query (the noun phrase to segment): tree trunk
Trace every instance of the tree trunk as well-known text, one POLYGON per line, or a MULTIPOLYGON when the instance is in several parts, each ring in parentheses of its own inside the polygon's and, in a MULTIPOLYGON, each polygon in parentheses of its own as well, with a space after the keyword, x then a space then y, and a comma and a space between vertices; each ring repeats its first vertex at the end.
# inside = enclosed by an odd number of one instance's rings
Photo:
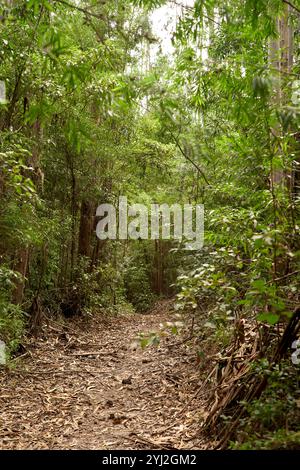
POLYGON ((77 236, 76 232, 77 202, 77 185, 75 172, 73 155, 67 150, 66 155, 66 161, 68 168, 70 172, 71 196, 71 202, 70 206, 71 214, 71 238, 70 261, 70 281, 72 281, 74 276, 74 269, 76 250, 77 236))
POLYGON ((91 257, 91 237, 93 228, 94 214, 94 204, 84 199, 81 204, 80 228, 79 229, 78 256, 82 256, 91 257))
MULTIPOLYGON (((276 91, 274 103, 277 108, 280 108, 287 103, 287 97, 285 91, 285 81, 287 80, 293 64, 293 31, 290 22, 289 14, 290 12, 290 6, 285 3, 283 12, 281 17, 277 19, 277 30, 278 34, 276 39, 272 40, 269 47, 269 64, 276 79, 276 91)), ((279 150, 274 153, 271 148, 270 161, 270 189, 272 196, 274 217, 273 218, 274 228, 277 229, 278 207, 278 201, 277 190, 283 187, 283 191, 288 191, 289 177, 285 169, 278 169, 277 165, 274 168, 274 159, 279 150)), ((286 263, 281 261, 277 251, 277 236, 275 235, 273 246, 273 277, 275 278, 286 270, 286 263)), ((281 130, 279 124, 270 131, 278 142, 281 136, 281 130)), ((275 142, 278 146, 280 150, 280 146, 275 142)))

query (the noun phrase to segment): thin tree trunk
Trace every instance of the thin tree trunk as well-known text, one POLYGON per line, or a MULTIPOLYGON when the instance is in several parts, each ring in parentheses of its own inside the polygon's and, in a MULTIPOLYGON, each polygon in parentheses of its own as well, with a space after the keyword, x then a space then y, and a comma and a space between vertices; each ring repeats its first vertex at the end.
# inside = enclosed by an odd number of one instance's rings
POLYGON ((71 247, 70 252, 71 250, 70 257, 70 280, 73 281, 76 250, 76 244, 77 240, 76 233, 76 222, 77 212, 76 189, 76 180, 73 157, 67 150, 66 157, 66 161, 70 172, 71 180, 71 247))
POLYGON ((80 227, 79 230, 78 253, 79 256, 83 256, 90 257, 91 253, 91 237, 93 228, 94 214, 94 204, 84 199, 83 198, 81 205, 80 227))
MULTIPOLYGON (((278 34, 277 38, 271 41, 269 48, 269 63, 272 70, 275 75, 276 83, 275 105, 279 108, 287 102, 287 98, 284 85, 293 64, 293 31, 289 19, 290 6, 285 4, 282 16, 277 19, 277 30, 278 34)), ((278 169, 277 165, 274 168, 274 159, 275 155, 271 149, 270 162, 270 177, 271 191, 273 203, 273 220, 275 231, 277 227, 277 219, 278 207, 277 188, 280 186, 288 190, 288 176, 284 169, 278 169)), ((284 272, 285 268, 285 263, 280 262, 277 252, 277 235, 275 234, 273 246, 274 255, 273 256, 273 277, 275 278, 284 272)), ((281 134, 279 124, 271 130, 272 134, 280 140, 281 134)))

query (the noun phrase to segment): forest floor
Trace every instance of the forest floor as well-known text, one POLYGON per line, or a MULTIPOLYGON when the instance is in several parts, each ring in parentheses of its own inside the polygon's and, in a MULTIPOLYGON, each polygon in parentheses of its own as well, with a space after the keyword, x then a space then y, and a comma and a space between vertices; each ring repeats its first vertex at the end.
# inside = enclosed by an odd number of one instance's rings
POLYGON ((96 316, 88 321, 79 319, 62 322, 50 322, 39 337, 25 344, 25 354, 13 361, 14 366, 0 372, 0 449, 200 449, 205 447, 198 430, 204 412, 197 394, 201 381, 195 349, 179 336, 170 335, 163 338, 159 346, 152 346, 142 349, 134 343, 139 332, 158 331, 162 322, 172 320, 171 303, 166 301, 160 303, 147 315, 120 316, 105 320, 96 316))

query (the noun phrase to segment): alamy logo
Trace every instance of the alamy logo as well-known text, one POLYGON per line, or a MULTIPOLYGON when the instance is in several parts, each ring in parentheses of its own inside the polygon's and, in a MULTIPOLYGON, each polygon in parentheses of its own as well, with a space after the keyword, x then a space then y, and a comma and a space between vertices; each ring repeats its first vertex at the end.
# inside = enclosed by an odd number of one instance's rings
POLYGON ((291 100, 294 105, 297 106, 300 104, 300 82, 299 80, 295 80, 292 84, 292 93, 291 100))
POLYGON ((0 81, 0 104, 6 104, 6 88, 5 83, 4 81, 0 81))
POLYGON ((201 203, 194 206, 190 204, 185 204, 182 206, 178 204, 174 204, 170 206, 167 204, 151 204, 150 213, 148 207, 142 204, 135 204, 128 206, 126 197, 120 196, 119 201, 118 208, 111 204, 102 204, 98 206, 96 216, 101 217, 97 225, 96 230, 97 237, 101 240, 109 239, 114 240, 118 239, 122 240, 131 239, 136 240, 141 239, 145 240, 150 239, 155 240, 162 239, 166 240, 173 239, 185 242, 185 249, 190 250, 199 250, 203 247, 204 239, 204 207, 201 203))
POLYGON ((292 349, 295 349, 291 356, 292 360, 292 363, 296 365, 300 364, 300 339, 296 340, 292 343, 292 349))

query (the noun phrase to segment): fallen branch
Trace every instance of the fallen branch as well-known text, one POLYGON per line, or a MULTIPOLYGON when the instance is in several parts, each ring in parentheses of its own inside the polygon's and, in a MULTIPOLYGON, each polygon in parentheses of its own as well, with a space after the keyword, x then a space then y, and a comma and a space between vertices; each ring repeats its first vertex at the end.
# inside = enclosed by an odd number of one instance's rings
MULTIPOLYGON (((260 357, 259 352, 252 353, 244 359, 244 363, 238 375, 234 367, 234 355, 237 353, 233 350, 231 358, 226 367, 225 372, 220 381, 215 388, 219 393, 216 398, 203 425, 202 429, 207 432, 215 431, 218 425, 217 436, 218 442, 215 449, 225 449, 229 440, 234 435, 240 419, 246 414, 245 403, 250 403, 254 400, 259 398, 267 386, 268 380, 267 376, 259 377, 253 370, 251 365, 256 358, 260 357), (230 415, 231 421, 226 425, 219 420, 221 415, 230 415)), ((297 307, 285 328, 278 345, 269 346, 268 355, 271 368, 280 362, 287 352, 293 341, 297 336, 300 330, 300 307, 297 307)), ((268 344, 269 340, 269 333, 263 337, 263 344, 268 344)))
POLYGON ((171 446, 165 446, 155 442, 155 441, 148 439, 150 438, 145 438, 138 435, 137 433, 133 432, 131 434, 136 437, 127 436, 129 435, 123 437, 126 439, 128 439, 135 442, 140 442, 140 443, 150 445, 158 449, 166 449, 166 450, 171 446))
POLYGON ((271 283, 280 281, 292 276, 300 273, 300 270, 297 270, 282 276, 274 279, 268 282, 268 284, 272 284, 271 283))
POLYGON ((115 354, 110 352, 106 353, 108 352, 87 351, 89 352, 82 352, 70 354, 69 356, 79 356, 77 357, 86 356, 115 356, 115 354))

